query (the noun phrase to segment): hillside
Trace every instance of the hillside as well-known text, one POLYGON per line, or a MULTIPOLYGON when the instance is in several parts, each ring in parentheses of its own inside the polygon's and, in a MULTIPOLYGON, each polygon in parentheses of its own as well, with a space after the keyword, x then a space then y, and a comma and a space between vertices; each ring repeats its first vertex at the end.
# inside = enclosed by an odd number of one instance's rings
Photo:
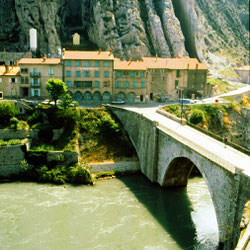
POLYGON ((248 57, 248 41, 249 27, 248 23, 249 15, 248 0, 171 0, 68 0, 1 0, 0 5, 0 47, 10 51, 29 51, 29 29, 34 28, 38 30, 39 55, 47 54, 54 55, 58 53, 58 48, 66 47, 72 49, 72 35, 77 31, 81 36, 81 45, 79 49, 88 50, 99 49, 105 50, 112 48, 115 55, 125 58, 132 57, 136 59, 143 55, 157 55, 163 57, 189 56, 198 58, 202 61, 212 64, 215 56, 233 56, 235 63, 247 63, 248 57))

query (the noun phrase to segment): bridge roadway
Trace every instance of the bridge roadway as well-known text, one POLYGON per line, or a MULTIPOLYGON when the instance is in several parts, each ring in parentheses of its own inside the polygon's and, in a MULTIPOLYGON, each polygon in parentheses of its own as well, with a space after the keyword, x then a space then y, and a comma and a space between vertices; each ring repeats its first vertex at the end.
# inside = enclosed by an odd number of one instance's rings
POLYGON ((124 107, 124 109, 136 112, 153 121, 157 122, 158 127, 166 132, 172 137, 186 145, 211 160, 234 174, 236 170, 236 168, 246 175, 250 177, 250 157, 243 153, 195 129, 187 125, 182 125, 179 123, 156 112, 158 107, 149 108, 145 107, 124 107))

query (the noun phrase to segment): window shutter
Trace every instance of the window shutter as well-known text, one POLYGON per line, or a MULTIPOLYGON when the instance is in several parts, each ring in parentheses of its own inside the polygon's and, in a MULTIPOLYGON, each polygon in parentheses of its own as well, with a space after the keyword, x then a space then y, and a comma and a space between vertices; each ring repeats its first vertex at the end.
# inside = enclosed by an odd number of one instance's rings
POLYGON ((38 78, 38 85, 40 85, 40 78, 38 78))
POLYGON ((35 93, 34 89, 31 89, 31 95, 34 96, 35 94, 35 93))
POLYGON ((9 83, 11 83, 11 78, 9 78, 9 83))
POLYGON ((38 96, 40 96, 40 89, 38 89, 38 96))

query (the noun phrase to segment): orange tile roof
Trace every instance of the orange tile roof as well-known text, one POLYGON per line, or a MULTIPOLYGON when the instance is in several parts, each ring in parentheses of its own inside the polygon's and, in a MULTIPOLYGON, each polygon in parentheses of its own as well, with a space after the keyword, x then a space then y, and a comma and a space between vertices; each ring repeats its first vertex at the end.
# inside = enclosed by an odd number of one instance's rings
POLYGON ((70 60, 90 60, 113 60, 114 58, 113 54, 108 51, 73 51, 69 51, 65 50, 64 52, 63 59, 70 60))
POLYGON ((7 73, 6 71, 6 67, 4 66, 0 66, 0 75, 3 76, 7 76, 18 75, 20 72, 20 67, 16 66, 9 66, 9 69, 7 73))
POLYGON ((144 57, 142 58, 148 68, 155 69, 180 69, 196 69, 197 63, 198 65, 198 69, 208 69, 208 68, 205 63, 199 63, 199 61, 195 58, 166 58, 148 57, 144 57))
POLYGON ((236 68, 235 69, 235 70, 246 71, 250 71, 250 65, 244 65, 244 66, 236 68))
POLYGON ((114 69, 117 70, 147 70, 146 64, 142 61, 123 61, 119 59, 115 59, 114 64, 114 69))
POLYGON ((46 59, 42 58, 23 58, 18 62, 19 66, 21 64, 58 64, 62 61, 61 60, 60 58, 44 58, 46 59))

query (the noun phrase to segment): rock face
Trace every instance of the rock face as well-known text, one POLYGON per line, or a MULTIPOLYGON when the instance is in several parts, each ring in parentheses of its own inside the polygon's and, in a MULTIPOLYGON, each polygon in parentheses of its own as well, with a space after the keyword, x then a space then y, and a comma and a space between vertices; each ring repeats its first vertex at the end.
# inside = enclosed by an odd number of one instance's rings
POLYGON ((236 51, 243 58, 247 59, 249 25, 248 0, 156 0, 47 0, 0 0, 0 48, 4 47, 8 50, 17 50, 25 51, 29 50, 29 28, 37 28, 38 38, 38 55, 48 54, 53 55, 58 54, 58 48, 65 47, 69 49, 74 49, 72 45, 72 36, 76 31, 81 37, 81 46, 77 49, 91 50, 100 48, 103 50, 112 49, 114 54, 123 58, 129 58, 138 59, 142 56, 157 55, 163 57, 189 56, 197 57, 202 61, 209 62, 211 53, 215 53, 219 50, 236 51))

